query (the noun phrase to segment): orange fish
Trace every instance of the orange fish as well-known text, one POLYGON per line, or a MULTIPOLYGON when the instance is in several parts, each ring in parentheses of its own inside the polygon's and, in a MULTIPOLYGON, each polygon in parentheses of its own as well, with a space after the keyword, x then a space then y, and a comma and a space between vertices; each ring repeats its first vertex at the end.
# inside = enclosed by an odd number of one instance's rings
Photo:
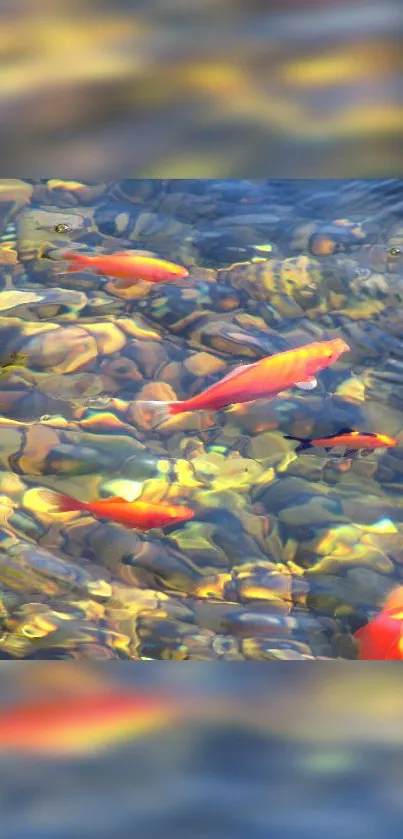
POLYGON ((222 379, 197 395, 186 400, 171 402, 150 402, 144 403, 155 409, 157 417, 162 419, 181 413, 202 410, 218 411, 231 405, 266 398, 272 398, 281 392, 295 385, 308 390, 316 386, 315 374, 337 361, 341 354, 351 349, 343 339, 338 338, 329 341, 315 342, 296 349, 288 350, 250 364, 242 365, 234 369, 222 379))
POLYGON ((399 442, 396 438, 373 432, 367 432, 355 431, 348 427, 341 429, 338 433, 322 438, 301 438, 288 435, 284 435, 285 439, 298 441, 299 445, 296 447, 295 452, 299 452, 314 447, 322 447, 329 451, 334 447, 339 446, 347 446, 346 456, 350 456, 360 449, 364 449, 363 455, 368 455, 372 450, 380 448, 387 448, 396 446, 399 442))
POLYGON ((88 269, 99 275, 103 275, 131 282, 135 280, 144 280, 154 283, 167 282, 174 279, 181 279, 187 277, 189 273, 187 269, 182 266, 161 259, 139 255, 134 251, 125 251, 112 254, 94 255, 89 255, 71 252, 64 253, 61 258, 68 263, 67 272, 73 272, 88 269))
POLYGON ((399 586, 388 598, 383 608, 376 618, 360 629, 353 635, 359 642, 358 660, 403 660, 403 586, 399 586))
POLYGON ((174 717, 179 717, 181 704, 154 695, 109 690, 111 691, 38 700, 0 707, 0 751, 41 755, 65 755, 86 753, 104 748, 111 744, 126 740, 131 736, 142 735, 160 727, 169 725, 174 717))
POLYGON ((154 528, 162 527, 191 519, 194 515, 194 511, 185 506, 178 506, 165 503, 159 503, 155 504, 143 501, 128 501, 119 497, 113 497, 103 500, 97 500, 85 503, 66 495, 44 490, 41 495, 47 502, 57 506, 59 512, 86 511, 102 519, 110 519, 128 528, 133 528, 144 531, 154 528))

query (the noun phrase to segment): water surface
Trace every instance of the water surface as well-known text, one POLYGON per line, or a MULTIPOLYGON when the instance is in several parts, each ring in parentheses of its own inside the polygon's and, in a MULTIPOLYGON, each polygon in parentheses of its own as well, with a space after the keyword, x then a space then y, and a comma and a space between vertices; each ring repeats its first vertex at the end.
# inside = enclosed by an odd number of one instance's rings
POLYGON ((0 441, 2 656, 14 658, 138 658, 186 660, 357 657, 352 634, 376 613, 388 592, 401 581, 403 555, 402 446, 351 457, 342 449, 315 449, 295 456, 295 445, 283 436, 324 437, 345 427, 402 437, 402 181, 132 180, 84 184, 44 180, 2 181, 0 330, 2 373, 0 380, 1 437, 0 441), (352 350, 321 375, 315 391, 291 390, 275 401, 264 400, 217 413, 189 414, 155 426, 139 400, 189 398, 234 368, 285 349, 342 336, 352 350), (84 501, 111 495, 194 505, 194 520, 145 535, 83 514, 56 514, 42 498, 43 487, 65 492, 84 501), (64 246, 98 252, 137 248, 187 266, 189 278, 157 286, 140 282, 123 291, 115 281, 86 271, 66 274, 62 263, 46 258, 64 246))

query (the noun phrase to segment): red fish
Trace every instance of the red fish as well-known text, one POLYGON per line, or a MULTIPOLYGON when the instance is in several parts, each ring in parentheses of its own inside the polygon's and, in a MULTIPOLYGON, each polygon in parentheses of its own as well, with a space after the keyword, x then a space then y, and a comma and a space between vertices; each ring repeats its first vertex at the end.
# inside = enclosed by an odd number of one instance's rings
POLYGON ((360 629, 353 636, 359 643, 358 660, 403 660, 403 586, 399 586, 388 598, 383 608, 376 618, 360 629))
POLYGON ((182 703, 157 696, 114 690, 31 701, 0 708, 0 751, 37 755, 77 755, 100 750, 112 744, 167 726, 180 716, 182 703))
POLYGON ((103 275, 128 281, 143 280, 154 283, 166 282, 175 279, 181 279, 187 277, 189 273, 185 267, 157 258, 139 255, 134 251, 125 251, 112 254, 94 255, 79 254, 71 251, 62 254, 61 258, 68 263, 67 272, 73 272, 88 269, 99 275, 103 275))
POLYGON ((351 349, 343 339, 338 338, 329 341, 315 342, 296 349, 288 350, 250 364, 242 365, 234 369, 222 379, 197 395, 186 400, 171 402, 148 402, 144 404, 154 407, 157 417, 162 419, 179 413, 203 410, 217 411, 234 404, 265 398, 272 398, 281 392, 295 385, 309 390, 317 385, 315 374, 337 361, 341 354, 351 349))
POLYGON ((144 501, 128 501, 119 497, 113 497, 103 500, 97 500, 86 503, 77 500, 66 495, 44 490, 41 495, 47 502, 57 506, 59 512, 82 511, 88 512, 99 518, 109 519, 128 528, 134 528, 142 531, 174 524, 191 519, 194 515, 194 511, 185 506, 178 506, 167 503, 151 503, 144 501))
POLYGON ((336 434, 321 438, 301 438, 288 435, 284 435, 285 439, 298 441, 299 445, 296 447, 295 452, 299 452, 314 447, 322 447, 329 451, 334 447, 341 446, 347 446, 346 457, 352 454, 360 449, 364 449, 363 454, 367 455, 373 450, 380 448, 388 448, 398 445, 398 441, 396 438, 374 432, 367 432, 355 431, 348 427, 342 429, 336 434))

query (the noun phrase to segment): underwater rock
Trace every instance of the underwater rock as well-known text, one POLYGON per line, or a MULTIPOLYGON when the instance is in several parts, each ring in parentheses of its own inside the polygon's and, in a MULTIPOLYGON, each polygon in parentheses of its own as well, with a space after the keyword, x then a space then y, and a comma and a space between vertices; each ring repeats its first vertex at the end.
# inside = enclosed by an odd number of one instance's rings
POLYGON ((208 353, 200 352, 189 357, 184 363, 184 365, 189 372, 196 376, 206 376, 217 373, 226 368, 226 362, 208 353))
POLYGON ((38 385, 38 390, 48 396, 65 401, 79 402, 87 398, 96 396, 103 392, 104 387, 102 378, 90 373, 66 374, 64 375, 47 375, 43 380, 39 380, 38 385))
POLYGON ((40 369, 52 368, 55 373, 72 373, 84 366, 98 356, 98 348, 95 338, 82 327, 75 326, 61 328, 52 328, 37 334, 30 338, 24 344, 24 352, 28 353, 29 363, 40 369))
POLYGON ((25 181, 21 179, 0 179, 0 230, 3 231, 11 221, 13 221, 20 212, 31 200, 33 192, 33 187, 25 181))
POLYGON ((12 365, 0 378, 0 410, 16 420, 0 418, 0 519, 11 548, 1 564, 5 597, 0 623, 7 622, 2 653, 12 658, 207 660, 305 660, 355 656, 351 633, 380 607, 382 593, 393 588, 403 563, 400 448, 353 459, 321 452, 294 454, 295 445, 283 436, 312 437, 335 433, 344 426, 400 435, 402 399, 400 391, 401 319, 399 308, 402 226, 392 211, 397 187, 380 190, 374 185, 328 183, 325 188, 297 182, 196 179, 126 179, 93 185, 55 178, 12 182, 0 194, 0 261, 3 265, 0 301, 1 362, 9 352, 26 353, 24 365, 12 365), (144 402, 186 398, 218 379, 233 366, 314 341, 343 336, 352 347, 347 359, 322 373, 315 393, 294 392, 216 413, 196 412, 157 423, 144 402), (185 500, 195 506, 194 520, 144 536, 84 514, 54 514, 41 500, 40 475, 49 486, 86 499, 114 494, 148 500, 185 500), (185 283, 154 285, 138 282, 125 290, 119 281, 106 281, 89 271, 69 275, 60 259, 65 249, 114 251, 135 248, 185 264, 191 271, 185 283), (31 546, 20 563, 12 554, 12 539, 22 539, 31 546), (388 230, 378 223, 379 200, 388 195, 388 230), (87 572, 101 588, 84 587, 87 572), (73 582, 82 574, 83 588, 73 582), (368 205, 374 217, 367 225, 368 205))

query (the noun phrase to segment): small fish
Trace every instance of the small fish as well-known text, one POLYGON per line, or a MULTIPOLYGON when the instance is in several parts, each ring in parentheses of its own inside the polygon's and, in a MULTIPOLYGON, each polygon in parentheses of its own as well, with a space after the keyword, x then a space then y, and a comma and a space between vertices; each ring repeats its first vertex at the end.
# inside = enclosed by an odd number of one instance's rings
POLYGON ((296 349, 288 350, 260 360, 251 364, 247 364, 236 367, 220 381, 190 399, 172 402, 149 402, 143 403, 154 409, 156 419, 164 420, 171 415, 200 410, 218 411, 231 405, 248 402, 264 398, 271 398, 293 386, 298 386, 308 390, 316 386, 315 374, 337 361, 341 354, 351 349, 343 339, 336 338, 330 341, 314 342, 296 349))
POLYGON ((334 447, 341 446, 347 446, 346 457, 363 448, 363 456, 368 455, 373 450, 380 448, 389 448, 398 445, 398 441, 396 438, 374 432, 370 432, 356 431, 346 426, 333 435, 321 438, 301 438, 284 434, 285 439, 298 441, 299 445, 295 449, 295 453, 314 447, 322 447, 329 451, 334 447))
POLYGON ((59 512, 84 511, 102 519, 109 519, 129 529, 136 529, 144 531, 178 523, 191 519, 194 515, 194 511, 185 506, 178 506, 166 503, 151 503, 143 501, 128 501, 120 497, 111 497, 107 499, 88 502, 81 502, 67 495, 46 490, 41 493, 44 500, 57 507, 59 512))
POLYGON ((383 608, 377 616, 367 624, 356 632, 353 637, 358 641, 359 647, 358 660, 403 660, 403 586, 399 586, 389 596, 383 608))
POLYGON ((88 269, 99 275, 103 275, 126 281, 130 283, 136 280, 144 280, 154 283, 167 282, 174 279, 182 279, 188 276, 189 272, 185 267, 158 258, 139 255, 134 251, 125 251, 112 254, 92 255, 67 251, 62 256, 63 261, 68 263, 67 272, 73 272, 88 269))

